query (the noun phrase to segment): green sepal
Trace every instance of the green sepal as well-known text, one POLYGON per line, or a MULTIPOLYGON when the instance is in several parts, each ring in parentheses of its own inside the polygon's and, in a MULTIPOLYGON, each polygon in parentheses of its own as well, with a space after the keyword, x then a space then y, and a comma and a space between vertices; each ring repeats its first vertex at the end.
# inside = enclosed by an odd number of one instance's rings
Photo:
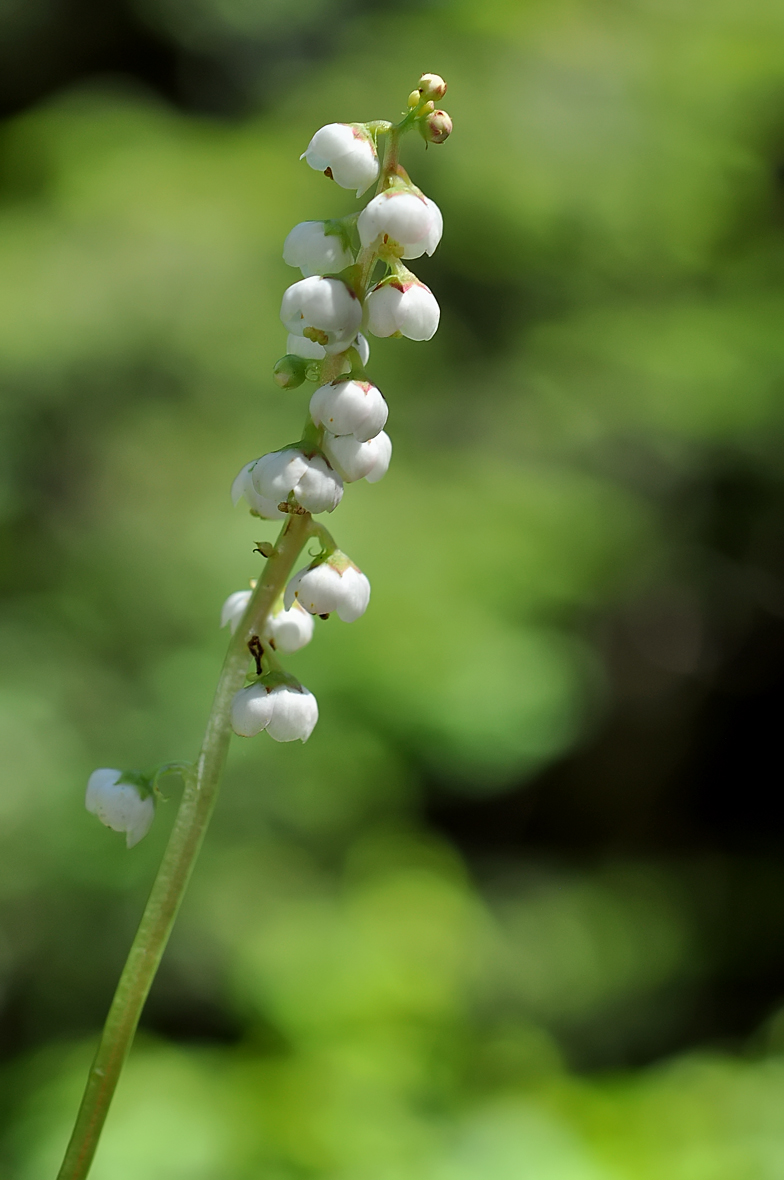
POLYGON ((117 784, 128 785, 134 785, 137 789, 141 798, 144 799, 157 794, 155 783, 155 775, 146 773, 138 770, 125 770, 117 780, 117 784))

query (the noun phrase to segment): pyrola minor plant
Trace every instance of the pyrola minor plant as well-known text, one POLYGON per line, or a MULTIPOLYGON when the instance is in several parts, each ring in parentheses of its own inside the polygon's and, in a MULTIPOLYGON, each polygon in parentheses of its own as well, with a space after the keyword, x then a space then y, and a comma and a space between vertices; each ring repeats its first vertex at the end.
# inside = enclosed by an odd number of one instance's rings
POLYGON ((359 198, 376 182, 375 193, 362 210, 337 220, 307 221, 294 227, 284 242, 283 257, 303 275, 284 292, 280 317, 288 333, 287 353, 274 367, 274 380, 284 389, 313 384, 301 439, 248 462, 235 478, 231 494, 258 517, 284 522, 277 543, 258 546, 266 566, 250 590, 234 592, 223 605, 221 623, 231 627, 231 638, 199 756, 194 764, 168 763, 151 774, 104 768, 91 774, 86 792, 86 808, 111 829, 125 833, 129 849, 145 836, 154 818, 160 776, 177 771, 184 779, 184 790, 169 842, 111 1006, 58 1180, 86 1178, 121 1070, 211 816, 232 732, 249 738, 265 730, 275 741, 307 740, 319 719, 316 698, 280 663, 280 656, 296 651, 312 639, 313 616, 335 614, 346 623, 356 620, 369 607, 370 581, 316 517, 337 509, 347 483, 360 479, 375 483, 386 473, 392 453, 386 400, 367 374, 370 335, 430 340, 439 325, 439 307, 434 295, 405 264, 437 249, 443 226, 440 209, 414 185, 398 161, 402 134, 416 128, 428 143, 442 143, 452 131, 451 118, 435 106, 447 89, 439 75, 424 74, 408 99, 408 109, 400 122, 332 123, 317 130, 301 158, 359 198), (310 539, 320 547, 314 558, 295 572, 296 559, 310 539))

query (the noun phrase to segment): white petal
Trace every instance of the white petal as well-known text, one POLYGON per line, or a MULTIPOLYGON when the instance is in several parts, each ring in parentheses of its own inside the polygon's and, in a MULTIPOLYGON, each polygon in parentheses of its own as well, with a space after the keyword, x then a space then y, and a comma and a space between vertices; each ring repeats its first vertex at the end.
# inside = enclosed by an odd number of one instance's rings
POLYGON ((252 594, 251 590, 236 591, 228 597, 224 603, 221 612, 221 628, 225 627, 227 623, 231 623, 231 633, 234 634, 250 600, 252 594))
POLYGON ((314 628, 313 616, 295 601, 290 609, 285 609, 269 617, 263 637, 273 640, 277 650, 288 654, 298 651, 311 640, 314 628))
POLYGON ((369 601, 371 590, 369 580, 362 572, 353 567, 348 567, 341 576, 341 596, 337 609, 338 616, 343 621, 349 623, 355 621, 366 611, 369 601))
POLYGON ((325 348, 316 342, 312 341, 308 338, 290 333, 287 338, 287 353, 299 356, 305 359, 316 360, 323 360, 327 354, 325 348))
POLYGON ((336 570, 325 561, 313 567, 307 567, 297 572, 289 582, 284 595, 285 606, 290 607, 296 601, 312 615, 330 614, 337 609, 340 591, 340 576, 336 570))
POLYGON ((372 469, 378 456, 375 439, 365 442, 359 442, 351 435, 336 437, 325 430, 323 444, 323 449, 329 460, 348 483, 365 477, 372 469))
POLYGON ((343 483, 340 477, 319 454, 306 461, 306 467, 293 490, 297 502, 301 507, 314 514, 333 511, 342 498, 343 492, 343 483))
POLYGON ((379 390, 369 382, 344 381, 337 384, 325 385, 316 390, 311 399, 310 412, 315 423, 324 426, 334 435, 353 435, 358 441, 366 441, 375 436, 383 427, 388 417, 388 407, 379 390))
POLYGON ((233 731, 239 736, 252 737, 267 727, 273 712, 273 705, 267 688, 258 681, 238 691, 233 698, 231 708, 231 722, 233 731))
POLYGON ((366 481, 370 483, 378 482, 387 472, 391 460, 392 450, 392 441, 386 432, 382 431, 372 440, 376 447, 376 458, 371 469, 365 476, 366 481))
POLYGON ((309 738, 318 720, 318 709, 316 698, 304 687, 301 691, 282 685, 272 690, 270 697, 273 703, 273 712, 266 730, 274 740, 281 742, 299 740, 303 742, 309 738))

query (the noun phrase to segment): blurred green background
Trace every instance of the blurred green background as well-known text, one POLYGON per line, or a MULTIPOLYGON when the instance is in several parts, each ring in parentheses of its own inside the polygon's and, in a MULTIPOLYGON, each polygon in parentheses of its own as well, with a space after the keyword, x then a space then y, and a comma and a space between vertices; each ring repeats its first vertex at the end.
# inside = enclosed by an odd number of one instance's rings
POLYGON ((216 627, 222 600, 260 570, 253 546, 275 532, 229 504, 228 486, 242 463, 297 436, 307 395, 278 391, 269 370, 286 345, 277 307, 295 273, 281 262, 282 239, 297 220, 343 215, 355 200, 297 160, 317 126, 333 120, 395 118, 423 68, 446 75, 455 134, 443 148, 406 142, 404 164, 444 211, 446 235, 434 258, 413 265, 442 303, 442 327, 433 342, 373 341, 371 371, 388 398, 395 459, 383 483, 352 485, 328 525, 374 584, 370 612, 350 628, 331 618, 289 666, 319 698, 322 719, 306 747, 236 740, 216 817, 93 1167, 95 1180, 772 1180, 784 1176, 784 812, 778 794, 784 639, 782 442, 784 342, 784 8, 774 0, 552 0, 377 4, 313 0, 295 7, 255 0, 0 1, 0 667, 0 1178, 32 1180, 55 1175, 95 1039, 172 821, 177 787, 146 841, 131 852, 83 810, 84 781, 95 766, 146 766, 195 754, 227 638, 216 627))

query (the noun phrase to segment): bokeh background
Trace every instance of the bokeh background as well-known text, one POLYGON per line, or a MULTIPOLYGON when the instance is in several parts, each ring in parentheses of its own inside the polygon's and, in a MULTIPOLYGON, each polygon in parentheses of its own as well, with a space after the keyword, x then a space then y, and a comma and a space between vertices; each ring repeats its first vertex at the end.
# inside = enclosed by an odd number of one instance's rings
POLYGON ((277 390, 269 368, 286 347, 278 300, 295 275, 281 261, 281 241, 296 220, 343 215, 355 200, 297 161, 315 128, 329 121, 396 117, 423 68, 445 74, 456 134, 441 148, 406 142, 403 162, 444 211, 446 235, 434 258, 413 265, 442 303, 442 327, 431 345, 376 340, 370 369, 389 399, 395 459, 383 483, 352 485, 329 527, 374 583, 371 610, 350 628, 331 618, 289 666, 318 695, 322 719, 306 747, 237 740, 213 827, 153 993, 93 1171, 98 1180, 777 1180, 784 1174, 784 834, 779 774, 784 634, 782 439, 784 364, 784 10, 778 0, 458 0, 387 5, 334 0, 3 0, 0 4, 0 665, 0 1177, 33 1180, 55 1174, 100 1024, 173 819, 177 785, 148 838, 131 852, 83 811, 84 781, 95 766, 147 766, 196 753, 226 639, 216 626, 222 600, 259 571, 253 544, 275 532, 229 504, 229 482, 244 462, 297 436, 307 394, 277 390))

